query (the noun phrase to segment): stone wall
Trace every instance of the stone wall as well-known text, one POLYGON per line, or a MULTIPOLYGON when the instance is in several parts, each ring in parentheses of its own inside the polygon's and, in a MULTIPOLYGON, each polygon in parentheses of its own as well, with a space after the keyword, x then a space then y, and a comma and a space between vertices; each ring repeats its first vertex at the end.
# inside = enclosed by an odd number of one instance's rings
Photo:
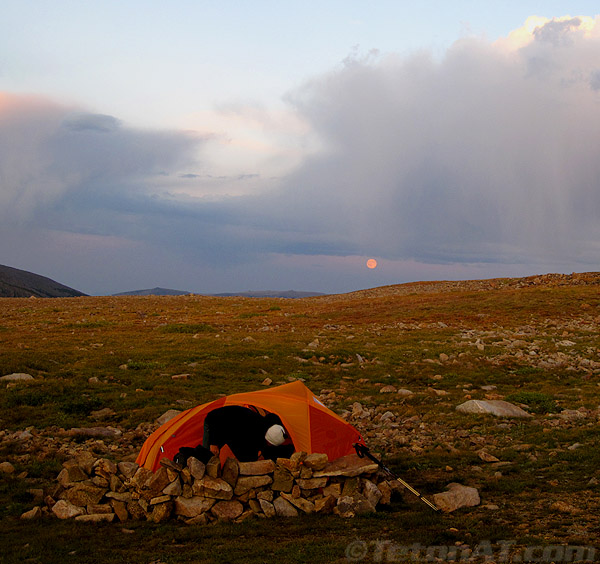
MULTIPOLYGON (((352 517, 356 514, 374 512, 379 504, 389 504, 392 490, 399 484, 394 481, 387 482, 375 463, 352 454, 330 462, 325 454, 296 453, 289 459, 267 460, 241 463, 230 457, 222 467, 216 457, 205 464, 191 457, 184 468, 167 459, 162 459, 160 468, 154 473, 131 462, 115 463, 105 458, 97 459, 89 452, 84 452, 63 464, 54 493, 45 498, 46 508, 59 518, 93 522, 106 521, 148 520, 158 522, 175 519, 191 524, 206 524, 215 520, 240 521, 250 517, 296 516, 303 513, 337 514, 343 517, 352 517)), ((39 507, 28 513, 31 518, 41 513, 39 507)))

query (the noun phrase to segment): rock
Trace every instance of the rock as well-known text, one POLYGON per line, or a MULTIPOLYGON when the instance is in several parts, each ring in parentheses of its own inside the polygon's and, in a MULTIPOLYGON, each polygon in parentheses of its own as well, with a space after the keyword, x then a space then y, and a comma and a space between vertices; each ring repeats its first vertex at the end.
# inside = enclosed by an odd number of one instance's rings
POLYGON ((85 510, 81 507, 79 507, 65 500, 59 500, 52 508, 52 513, 60 519, 68 519, 85 513, 85 510))
POLYGON ((350 454, 336 460, 327 464, 323 470, 314 473, 314 478, 326 476, 328 477, 339 476, 352 477, 364 474, 368 474, 376 472, 379 467, 379 465, 366 458, 361 458, 354 454, 350 454))
POLYGON ((128 479, 132 478, 135 474, 139 467, 137 463, 133 462, 119 462, 117 465, 119 471, 124 477, 128 479))
POLYGON ((398 395, 402 397, 409 397, 413 395, 414 395, 412 391, 402 388, 404 389, 399 389, 397 392, 398 395))
POLYGON ((313 470, 319 471, 324 469, 328 463, 329 459, 327 454, 314 453, 306 456, 303 462, 303 465, 313 470))
POLYGON ((198 495, 216 499, 229 500, 233 497, 233 490, 230 484, 228 484, 225 480, 218 478, 213 478, 209 476, 205 476, 202 480, 197 480, 193 486, 193 491, 194 495, 198 495))
POLYGON ((240 472, 240 466, 238 461, 234 458, 229 457, 225 462, 222 469, 222 475, 221 477, 235 489, 240 472))
POLYGON ((162 491, 163 494, 171 496, 180 496, 182 493, 182 486, 180 481, 181 480, 177 479, 172 482, 166 487, 162 491))
POLYGON ((239 496, 244 494, 253 488, 257 488, 271 484, 273 480, 270 476, 266 475, 260 475, 258 476, 241 476, 238 480, 234 491, 235 495, 239 496))
POLYGON ((276 511, 274 505, 270 502, 264 499, 258 499, 259 503, 262 510, 266 517, 273 517, 276 515, 276 511))
POLYGON ((206 470, 206 465, 202 462, 194 457, 190 457, 187 461, 187 468, 189 468, 191 475, 197 480, 201 480, 205 476, 206 470))
POLYGON ((277 491, 290 492, 294 484, 294 479, 291 473, 286 469, 282 467, 278 464, 275 469, 273 477, 273 483, 271 487, 272 490, 277 491))
POLYGON ((129 516, 127 509, 127 504, 123 501, 111 500, 111 506, 115 514, 120 522, 124 522, 128 520, 129 516))
POLYGON ((214 478, 219 478, 221 470, 221 465, 219 457, 213 456, 206 465, 206 473, 209 477, 214 478))
POLYGON ((75 458, 78 466, 88 475, 92 475, 92 472, 97 459, 90 451, 83 451, 78 453, 75 458))
POLYGON ((586 413, 578 410, 573 410, 565 409, 560 412, 559 415, 560 418, 566 421, 573 421, 585 419, 588 415, 586 413))
POLYGON ((122 431, 113 427, 100 427, 78 428, 73 428, 67 431, 67 435, 75 437, 105 438, 113 438, 118 437, 122 435, 122 431))
POLYGON ((365 480, 364 485, 363 494, 368 502, 375 508, 379 502, 383 495, 375 483, 369 480, 365 480))
POLYGON ((116 492, 110 491, 105 494, 105 497, 110 500, 113 500, 127 503, 132 500, 132 494, 129 492, 116 492))
POLYGON ((297 517, 298 513, 297 509, 290 503, 286 500, 281 497, 277 497, 273 503, 276 515, 280 517, 297 517))
POLYGON ((156 495, 169 485, 170 481, 166 468, 160 467, 153 475, 147 483, 148 487, 152 493, 156 495))
POLYGON ((258 461, 246 462, 239 462, 239 475, 244 476, 256 476, 268 474, 273 473, 275 469, 275 463, 271 460, 256 460, 258 461))
POLYGON ((177 416, 182 412, 178 410, 172 409, 170 409, 164 413, 158 418, 157 418, 155 422, 160 426, 169 421, 177 416))
POLYGON ((172 501, 167 501, 155 505, 149 518, 152 521, 156 523, 161 523, 166 521, 170 518, 173 511, 174 505, 172 501))
POLYGON ((175 499, 175 513, 184 517, 192 518, 202 514, 211 509, 216 502, 216 500, 214 499, 196 496, 189 498, 185 498, 180 496, 175 499))
POLYGON ((89 477, 79 466, 73 465, 62 469, 57 478, 57 481, 64 487, 71 487, 74 483, 81 482, 88 479, 89 477))
POLYGON ((131 485, 135 488, 141 488, 145 487, 148 482, 153 478, 153 472, 143 467, 139 467, 132 478, 130 479, 131 485))
POLYGON ((451 512, 463 507, 470 507, 480 505, 480 498, 477 489, 456 483, 452 483, 447 486, 447 491, 442 493, 434 494, 433 499, 434 504, 440 509, 445 512, 451 512))
POLYGON ((34 377, 32 375, 25 373, 14 373, 0 377, 0 381, 14 382, 17 381, 27 381, 34 380, 34 377))
POLYGON ((64 497, 66 500, 74 505, 81 507, 85 507, 89 505, 97 505, 107 491, 107 489, 95 486, 83 482, 75 485, 64 493, 64 497))
POLYGON ((106 458, 102 458, 97 460, 93 467, 95 474, 109 479, 111 475, 116 474, 118 470, 117 466, 114 462, 106 458))
POLYGON ((315 512, 315 507, 313 503, 301 497, 296 498, 289 494, 282 492, 281 497, 290 503, 298 509, 299 509, 305 513, 310 514, 315 512))
POLYGON ((328 481, 327 477, 320 477, 318 478, 298 479, 297 482, 300 487, 305 490, 309 490, 323 488, 327 485, 327 481, 328 481))
POLYGON ((315 500, 315 513, 328 514, 332 513, 335 506, 337 502, 337 498, 332 495, 328 495, 328 496, 315 500))
POLYGON ((272 383, 272 379, 267 377, 262 381, 262 385, 266 386, 270 386, 272 383))
POLYGON ((363 497, 358 494, 355 496, 341 496, 337 502, 336 511, 341 517, 348 518, 354 517, 358 514, 372 513, 375 512, 375 508, 363 497))
POLYGON ((116 415, 116 413, 113 409, 109 408, 104 408, 99 410, 93 411, 90 413, 90 417, 97 420, 103 419, 110 418, 116 415))
POLYGON ((0 473, 7 474, 14 474, 15 472, 15 467, 9 462, 5 461, 5 462, 0 463, 0 473))
POLYGON ((556 501, 550 505, 550 509, 554 511, 558 511, 562 513, 575 514, 579 514, 583 512, 583 510, 563 501, 556 501))
POLYGON ((132 519, 141 520, 146 518, 146 512, 143 508, 138 501, 132 501, 127 503, 127 510, 132 519))
POLYGON ((519 407, 503 400, 469 400, 456 407, 456 410, 464 413, 477 414, 490 414, 499 417, 529 418, 531 415, 519 407))
POLYGON ((23 513, 20 518, 22 520, 36 520, 41 518, 42 516, 42 511, 41 507, 37 506, 32 509, 28 511, 23 513))
POLYGON ((380 393, 395 393, 397 392, 397 388, 395 386, 391 385, 385 385, 380 388, 380 393))
POLYGON ((115 518, 115 513, 103 513, 101 514, 96 514, 80 515, 75 517, 76 521, 96 523, 103 522, 113 522, 115 518))
POLYGON ((500 462, 500 460, 496 457, 488 453, 484 450, 480 450, 477 454, 482 461, 489 463, 493 463, 500 462))
POLYGON ((235 519, 240 516, 243 512, 243 505, 239 501, 233 500, 231 501, 222 501, 218 502, 213 506, 211 510, 212 514, 220 520, 231 521, 235 519))

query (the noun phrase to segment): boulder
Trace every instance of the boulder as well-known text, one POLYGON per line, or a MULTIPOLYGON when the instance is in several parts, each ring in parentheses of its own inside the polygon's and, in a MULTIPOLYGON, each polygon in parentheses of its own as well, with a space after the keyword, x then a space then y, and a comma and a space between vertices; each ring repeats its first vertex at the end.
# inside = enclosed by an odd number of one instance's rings
POLYGON ((447 486, 447 491, 442 493, 434 494, 433 501, 438 508, 445 512, 451 512, 463 507, 470 507, 480 505, 480 497, 476 488, 469 487, 456 483, 452 483, 447 486))
POLYGON ((456 410, 463 413, 476 414, 489 414, 500 417, 528 418, 532 416, 521 408, 503 400, 469 400, 456 407, 456 410))
POLYGON ((32 375, 25 373, 14 373, 0 377, 0 381, 12 382, 19 381, 27 381, 34 380, 34 377, 32 375))

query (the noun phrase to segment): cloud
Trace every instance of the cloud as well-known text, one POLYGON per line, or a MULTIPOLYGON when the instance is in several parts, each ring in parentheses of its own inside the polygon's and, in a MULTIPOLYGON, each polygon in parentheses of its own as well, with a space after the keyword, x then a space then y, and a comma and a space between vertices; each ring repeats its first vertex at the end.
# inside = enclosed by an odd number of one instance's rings
POLYGON ((87 197, 112 199, 114 190, 143 191, 149 179, 164 172, 164 169, 175 169, 195 159, 194 152, 200 143, 199 138, 180 132, 146 131, 126 127, 116 117, 82 112, 43 99, 0 93, 0 173, 2 177, 0 192, 0 214, 5 222, 30 219, 35 212, 44 213, 65 200, 81 201, 87 197))
POLYGON ((286 96, 297 137, 289 146, 301 147, 303 134, 311 143, 303 159, 291 172, 274 181, 251 169, 212 176, 210 167, 198 162, 198 151, 216 138, 207 131, 203 138, 180 132, 148 131, 129 128, 115 117, 77 111, 42 100, 0 97, 0 206, 4 227, 16 218, 45 232, 80 234, 87 246, 99 241, 119 242, 120 256, 146 249, 146 256, 177 256, 183 265, 208 265, 214 269, 251 269, 257 279, 270 273, 259 265, 270 263, 272 270, 289 263, 272 257, 318 257, 318 271, 323 272, 326 257, 375 256, 390 264, 488 265, 497 276, 497 265, 542 265, 565 271, 596 268, 600 249, 600 110, 600 18, 566 18, 551 20, 535 18, 505 39, 494 42, 469 38, 457 41, 440 60, 426 51, 405 56, 370 53, 364 57, 354 54, 333 71, 314 78, 286 96), (243 195, 225 196, 219 186, 245 183, 243 195), (203 186, 203 197, 196 196, 185 186, 203 186))

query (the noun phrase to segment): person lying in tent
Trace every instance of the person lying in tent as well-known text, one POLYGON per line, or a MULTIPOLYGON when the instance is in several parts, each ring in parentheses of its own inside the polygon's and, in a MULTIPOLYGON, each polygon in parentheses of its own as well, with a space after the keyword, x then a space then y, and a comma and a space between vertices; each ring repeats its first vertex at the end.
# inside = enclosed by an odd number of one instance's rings
POLYGON ((264 459, 275 459, 279 457, 289 457, 294 451, 294 447, 279 417, 272 413, 262 414, 256 409, 233 405, 221 407, 210 412, 205 419, 202 446, 210 450, 212 454, 218 456, 221 448, 225 445, 229 447, 237 459, 241 462, 258 460, 261 453, 264 459))
POLYGON ((240 406, 225 406, 212 411, 205 417, 203 432, 203 442, 195 448, 187 447, 181 447, 173 460, 182 465, 186 464, 188 458, 192 456, 205 463, 213 456, 218 456, 222 447, 226 444, 240 462, 245 462, 258 460, 261 454, 264 459, 288 458, 294 453, 295 448, 279 417, 271 413, 261 414, 258 409, 240 406))

